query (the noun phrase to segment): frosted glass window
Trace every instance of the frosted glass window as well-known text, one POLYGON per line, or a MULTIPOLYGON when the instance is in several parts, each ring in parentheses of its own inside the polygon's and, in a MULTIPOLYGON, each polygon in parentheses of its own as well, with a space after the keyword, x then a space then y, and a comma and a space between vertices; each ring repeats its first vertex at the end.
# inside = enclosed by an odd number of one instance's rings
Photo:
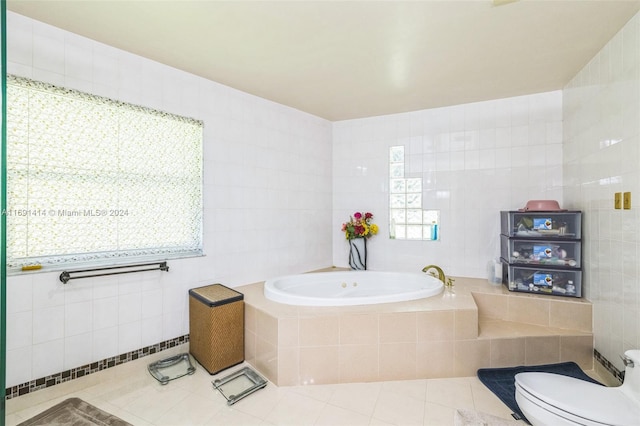
POLYGON ((390 192, 393 193, 400 193, 404 194, 406 191, 406 180, 404 179, 391 179, 390 192))
POLYGON ((404 176, 404 164, 391 164, 390 167, 390 173, 391 177, 395 178, 399 178, 404 176))
POLYGON ((407 189, 405 190, 409 193, 421 193, 422 191, 422 179, 410 178, 412 179, 406 179, 406 183, 407 189))
POLYGON ((422 234, 422 226, 412 225, 408 225, 407 228, 407 239, 414 239, 418 240, 422 239, 423 235, 422 234))
POLYGON ((405 146, 394 146, 389 149, 389 189, 390 195, 389 199, 390 217, 389 232, 391 238, 421 240, 439 240, 439 212, 435 210, 423 210, 422 201, 422 178, 410 177, 405 177, 405 146))
POLYGON ((407 212, 407 221, 405 222, 412 224, 422 224, 422 212, 421 210, 413 209, 408 209, 407 212))
POLYGON ((391 214, 392 222, 399 223, 406 223, 406 209, 391 209, 391 214))
POLYGON ((404 146, 395 146, 390 148, 390 163, 404 163, 404 146))
MULTIPOLYGON (((422 194, 420 193, 414 193, 412 194, 407 194, 407 199, 406 204, 408 208, 420 208, 422 205, 422 194)), ((421 214, 423 212, 420 212, 420 216, 421 214)))
POLYGON ((439 212, 435 210, 424 210, 423 213, 423 223, 427 224, 438 223, 439 223, 439 212))
POLYGON ((402 208, 406 207, 406 195, 404 194, 391 194, 390 198, 390 202, 391 208, 402 208))
POLYGON ((48 265, 129 258, 162 258, 202 253, 202 158, 203 122, 17 77, 10 76, 7 80, 7 263, 10 268, 36 263, 48 265))

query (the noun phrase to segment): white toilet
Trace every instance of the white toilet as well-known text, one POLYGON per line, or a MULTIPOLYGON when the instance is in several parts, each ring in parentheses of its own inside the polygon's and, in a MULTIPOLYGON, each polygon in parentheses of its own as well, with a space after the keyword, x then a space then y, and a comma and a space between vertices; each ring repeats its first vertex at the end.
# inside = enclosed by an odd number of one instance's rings
POLYGON ((573 378, 555 374, 531 372, 516 374, 515 379, 517 404, 528 420, 535 426, 585 425, 590 426, 600 425, 636 426, 640 425, 640 350, 630 350, 625 352, 625 379, 620 387, 607 387, 573 378))

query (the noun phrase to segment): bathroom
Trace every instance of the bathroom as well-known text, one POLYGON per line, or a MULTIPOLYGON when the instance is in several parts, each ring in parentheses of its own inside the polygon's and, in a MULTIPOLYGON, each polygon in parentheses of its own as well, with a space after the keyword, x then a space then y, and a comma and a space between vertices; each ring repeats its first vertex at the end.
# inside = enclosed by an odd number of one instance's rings
POLYGON ((369 266, 379 270, 418 271, 427 263, 439 264, 451 276, 485 278, 487 261, 499 254, 499 211, 518 208, 531 199, 558 199, 562 206, 584 211, 585 297, 593 302, 595 349, 616 367, 624 369, 618 355, 640 345, 639 219, 637 210, 613 210, 614 192, 640 193, 640 122, 640 18, 638 14, 561 90, 397 114, 334 122, 284 106, 90 40, 11 12, 7 13, 8 72, 204 120, 204 257, 170 260, 171 273, 158 272, 99 278, 64 288, 57 279, 59 272, 40 272, 7 277, 7 388, 163 342, 178 340, 188 333, 188 289, 216 281, 234 287, 284 274, 310 271, 331 265, 346 266, 347 248, 339 227, 356 208, 371 211, 382 230, 388 222, 388 148, 405 145, 408 171, 422 177, 426 190, 425 203, 440 211, 442 234, 439 242, 390 240, 382 233, 369 241, 369 266))

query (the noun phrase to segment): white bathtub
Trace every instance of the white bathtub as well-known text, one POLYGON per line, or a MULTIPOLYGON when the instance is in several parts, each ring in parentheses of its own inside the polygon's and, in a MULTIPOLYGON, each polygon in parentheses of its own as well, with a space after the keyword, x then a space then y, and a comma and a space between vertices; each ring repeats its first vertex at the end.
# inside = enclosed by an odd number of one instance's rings
POLYGON ((342 271, 334 272, 311 273, 285 276, 266 281, 264 287, 264 294, 267 299, 284 304, 304 306, 334 306, 363 305, 413 300, 433 296, 441 293, 443 289, 443 284, 440 280, 424 273, 404 273, 369 271, 342 271))

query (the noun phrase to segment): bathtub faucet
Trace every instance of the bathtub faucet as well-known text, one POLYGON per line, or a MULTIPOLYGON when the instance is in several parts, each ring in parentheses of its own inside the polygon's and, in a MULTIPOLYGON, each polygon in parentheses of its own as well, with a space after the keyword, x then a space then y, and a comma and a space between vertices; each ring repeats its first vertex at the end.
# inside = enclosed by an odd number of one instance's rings
POLYGON ((446 279, 445 275, 443 271, 439 266, 435 265, 428 265, 428 266, 423 267, 422 272, 427 273, 437 278, 441 281, 446 285, 446 279), (434 268, 436 272, 437 270, 437 274, 433 271, 429 271, 434 268))

